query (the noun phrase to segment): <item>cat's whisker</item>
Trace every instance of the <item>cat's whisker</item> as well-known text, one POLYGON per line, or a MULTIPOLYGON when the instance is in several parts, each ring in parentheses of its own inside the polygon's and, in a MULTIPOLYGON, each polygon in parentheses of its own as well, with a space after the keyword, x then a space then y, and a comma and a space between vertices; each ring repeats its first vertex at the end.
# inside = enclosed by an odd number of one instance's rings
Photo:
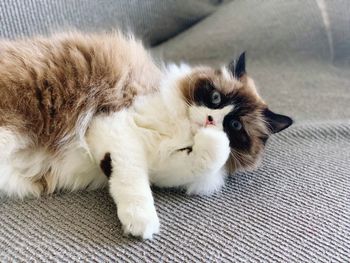
POLYGON ((254 166, 255 164, 255 160, 252 160, 250 156, 242 153, 236 150, 231 148, 231 155, 234 159, 234 160, 238 161, 239 165, 245 164, 249 166, 254 166))

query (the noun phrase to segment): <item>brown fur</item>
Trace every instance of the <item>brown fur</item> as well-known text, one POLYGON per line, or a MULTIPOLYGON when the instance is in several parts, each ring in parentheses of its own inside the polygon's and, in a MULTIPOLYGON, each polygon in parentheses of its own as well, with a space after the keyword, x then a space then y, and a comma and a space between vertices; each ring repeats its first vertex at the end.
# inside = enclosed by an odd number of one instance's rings
POLYGON ((11 41, 0 41, 0 126, 6 126, 21 133, 25 132, 34 144, 50 151, 55 152, 80 133, 84 134, 88 124, 93 115, 116 110, 129 106, 137 95, 152 92, 157 89, 161 73, 140 43, 134 39, 125 37, 118 33, 105 34, 85 35, 75 32, 65 34, 59 34, 49 38, 39 37, 31 40, 11 41))
MULTIPOLYGON (((83 136, 93 116, 97 114, 104 114, 122 109, 131 105, 136 96, 156 91, 162 74, 140 42, 119 33, 101 34, 83 34, 75 32, 64 34, 59 34, 49 38, 39 37, 32 39, 16 41, 0 41, 0 127, 4 126, 19 133, 26 134, 32 144, 54 154, 60 153, 62 148, 77 136, 83 136)), ((237 105, 245 113, 241 115, 240 120, 251 140, 251 146, 243 151, 232 150, 232 155, 228 162, 229 171, 233 172, 237 170, 255 167, 259 161, 264 145, 261 139, 269 136, 269 131, 262 115, 262 111, 267 107, 256 91, 254 83, 246 74, 237 80, 225 70, 216 70, 206 67, 196 67, 191 75, 184 79, 180 83, 184 97, 189 104, 196 104, 194 93, 203 81, 209 81, 219 91, 231 100, 233 104, 243 100, 245 105, 237 105)))

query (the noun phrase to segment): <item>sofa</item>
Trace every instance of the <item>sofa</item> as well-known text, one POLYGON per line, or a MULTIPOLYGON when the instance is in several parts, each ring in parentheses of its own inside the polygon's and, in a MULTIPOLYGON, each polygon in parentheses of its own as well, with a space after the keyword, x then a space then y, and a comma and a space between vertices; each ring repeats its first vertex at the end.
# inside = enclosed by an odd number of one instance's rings
POLYGON ((350 0, 292 0, 288 1, 268 0, 190 0, 131 0, 99 0, 8 0, 0 2, 0 37, 9 39, 73 29, 89 32, 108 31, 118 28, 136 34, 159 60, 196 64, 223 65, 244 50, 247 55, 247 71, 255 80, 261 94, 272 110, 293 117, 295 124, 290 128, 271 137, 268 142, 262 165, 255 172, 242 172, 229 176, 223 189, 210 197, 188 196, 179 189, 153 189, 157 211, 161 222, 161 231, 153 240, 144 240, 123 236, 115 205, 106 190, 57 193, 37 199, 16 200, 0 198, 0 262, 349 262, 350 254, 350 0))

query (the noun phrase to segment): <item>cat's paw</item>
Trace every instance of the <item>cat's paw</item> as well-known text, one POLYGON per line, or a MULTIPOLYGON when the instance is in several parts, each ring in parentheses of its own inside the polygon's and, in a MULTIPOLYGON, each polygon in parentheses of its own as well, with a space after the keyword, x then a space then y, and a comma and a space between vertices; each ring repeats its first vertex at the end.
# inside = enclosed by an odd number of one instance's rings
POLYGON ((225 132, 211 127, 206 127, 208 128, 203 128, 199 130, 194 139, 194 145, 193 149, 202 157, 202 161, 212 170, 218 170, 224 166, 230 154, 229 140, 225 132))
POLYGON ((153 235, 159 233, 159 229, 160 223, 154 206, 149 204, 143 206, 140 204, 134 204, 128 203, 130 204, 120 205, 118 207, 118 217, 122 224, 124 232, 127 235, 131 234, 133 236, 137 237, 141 237, 144 239, 152 239, 153 235))

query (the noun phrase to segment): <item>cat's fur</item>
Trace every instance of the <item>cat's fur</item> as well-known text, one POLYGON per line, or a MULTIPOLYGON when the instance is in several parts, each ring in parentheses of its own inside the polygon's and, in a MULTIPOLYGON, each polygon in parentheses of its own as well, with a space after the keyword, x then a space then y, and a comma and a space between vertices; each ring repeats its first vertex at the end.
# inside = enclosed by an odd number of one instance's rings
POLYGON ((227 173, 225 163, 230 171, 254 167, 259 161, 265 142, 271 133, 280 131, 292 123, 288 117, 272 113, 257 93, 253 82, 245 73, 244 55, 235 63, 216 71, 208 67, 170 66, 162 70, 158 68, 140 42, 131 37, 126 37, 119 33, 86 35, 75 32, 45 38, 41 37, 30 40, 10 41, 0 41, 0 191, 10 196, 24 197, 29 195, 38 196, 43 192, 50 193, 58 189, 73 190, 85 188, 96 189, 109 183, 110 192, 117 205, 118 215, 126 233, 147 238, 158 232, 159 222, 153 202, 150 184, 166 187, 184 187, 189 193, 209 194, 221 188, 227 173))

